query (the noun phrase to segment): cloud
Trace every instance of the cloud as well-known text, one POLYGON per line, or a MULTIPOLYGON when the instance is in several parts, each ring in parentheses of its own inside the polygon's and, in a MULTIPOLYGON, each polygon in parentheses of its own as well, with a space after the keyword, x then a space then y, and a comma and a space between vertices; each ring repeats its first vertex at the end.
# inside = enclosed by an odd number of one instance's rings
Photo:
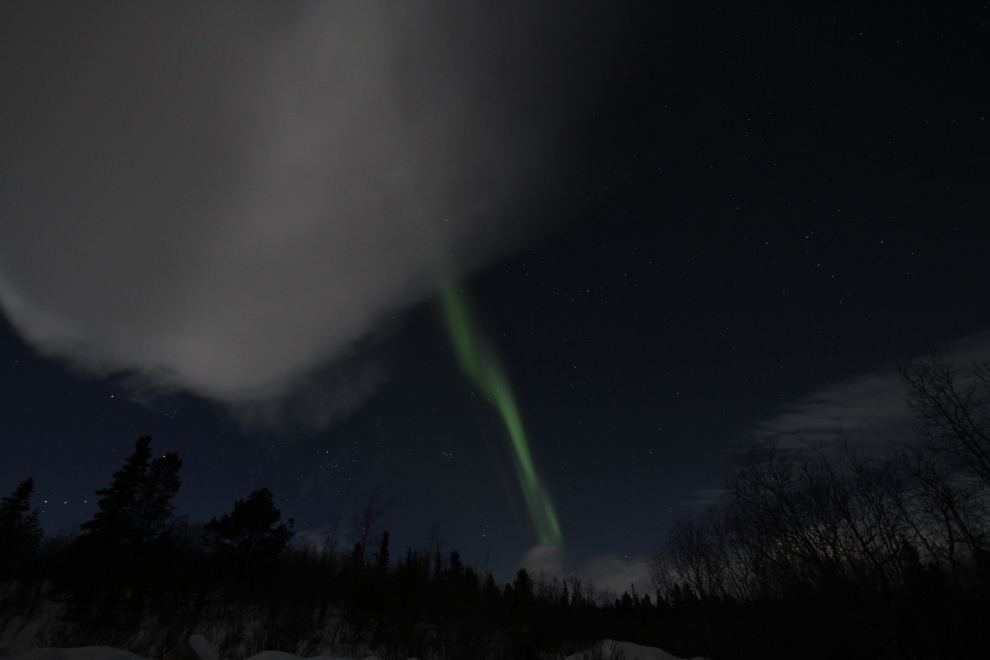
POLYGON ((581 577, 592 581, 598 589, 608 590, 615 594, 620 594, 629 590, 632 584, 640 595, 645 594, 651 590, 647 565, 647 559, 643 557, 621 557, 615 554, 608 554, 595 556, 581 567, 576 573, 581 577))
POLYGON ((570 569, 567 555, 556 545, 538 545, 528 550, 519 564, 532 574, 539 574, 542 570, 546 575, 562 578, 568 575, 574 575, 585 581, 590 581, 599 592, 606 590, 616 595, 628 592, 632 584, 640 595, 651 591, 649 574, 646 557, 622 557, 616 554, 603 554, 592 557, 577 569, 570 569))
POLYGON ((804 442, 831 442, 837 439, 843 432, 858 441, 874 442, 892 439, 909 431, 911 419, 906 400, 906 389, 893 368, 850 378, 843 382, 827 386, 787 406, 772 418, 762 423, 757 430, 758 436, 779 435, 781 447, 795 447, 804 442))
POLYGON ((690 498, 680 504, 693 510, 703 510, 710 506, 717 504, 720 500, 725 491, 724 489, 700 489, 692 492, 690 498))
MULTIPOLYGON (((752 434, 758 436, 779 435, 781 447, 796 448, 804 441, 827 444, 836 441, 843 433, 856 442, 878 444, 906 438, 912 431, 912 415, 907 403, 907 390, 893 365, 827 386, 782 408, 779 412, 759 425, 752 434)), ((983 333, 947 343, 939 349, 946 358, 961 364, 990 357, 990 333, 983 333)))
POLYGON ((221 402, 252 423, 294 414, 319 427, 352 409, 374 390, 385 369, 365 351, 403 308, 431 293, 441 272, 460 275, 485 266, 550 229, 540 211, 552 208, 558 192, 572 184, 581 159, 567 158, 561 137, 582 122, 614 49, 601 48, 617 35, 621 12, 572 6, 566 16, 530 3, 322 3, 186 5, 139 3, 29 9, 2 36, 13 59, 4 70, 0 175, 0 306, 13 325, 39 351, 99 375, 122 374, 144 393, 184 390, 221 402))
POLYGON ((562 575, 567 572, 566 565, 567 559, 566 555, 560 547, 552 544, 542 544, 533 547, 526 551, 519 565, 525 568, 530 572, 537 573, 542 571, 550 575, 562 575))

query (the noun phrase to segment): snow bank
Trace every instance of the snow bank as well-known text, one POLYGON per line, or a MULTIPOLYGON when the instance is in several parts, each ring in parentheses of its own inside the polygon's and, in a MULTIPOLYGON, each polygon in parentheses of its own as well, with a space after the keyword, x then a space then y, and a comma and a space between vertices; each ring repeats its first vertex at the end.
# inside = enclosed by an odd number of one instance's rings
MULTIPOLYGON (((564 660, 683 660, 658 648, 611 640, 603 640, 582 652, 568 657, 564 660)), ((149 660, 130 652, 109 646, 88 646, 75 648, 38 648, 13 657, 17 660, 149 660)), ((184 660, 220 660, 217 648, 200 635, 194 635, 188 639, 188 648, 193 652, 184 660)), ((308 659, 290 653, 279 651, 264 651, 245 660, 358 660, 353 658, 341 658, 326 656, 317 656, 308 659)), ((379 660, 374 656, 370 656, 362 660, 379 660)), ((700 656, 691 660, 706 660, 700 656)), ((166 656, 166 660, 174 654, 170 653, 166 656)))
MULTIPOLYGON (((150 660, 131 652, 107 646, 88 646, 75 648, 55 648, 49 647, 39 648, 12 656, 18 660, 150 660)), ((201 635, 193 635, 188 640, 187 653, 180 642, 176 650, 166 655, 166 660, 221 660, 217 648, 201 635)), ((279 651, 264 651, 245 660, 307 660, 297 655, 279 651)), ((327 656, 317 656, 308 660, 357 660, 353 658, 338 658, 327 656)), ((378 660, 374 656, 363 660, 378 660)))
MULTIPOLYGON (((290 653, 279 651, 264 651, 245 660, 306 660, 301 656, 295 655, 290 653)), ((327 656, 316 656, 307 660, 356 660, 352 658, 339 658, 327 656)), ((378 660, 377 656, 369 656, 366 660, 378 660)))
MULTIPOLYGON (((564 660, 683 660, 656 647, 648 647, 626 642, 620 642, 612 640, 604 640, 581 652, 570 656, 564 660)), ((700 656, 690 660, 706 660, 700 656)))
POLYGON ((140 656, 127 651, 107 646, 86 646, 88 647, 68 648, 63 649, 48 647, 38 648, 23 654, 16 656, 17 660, 146 660, 140 656))

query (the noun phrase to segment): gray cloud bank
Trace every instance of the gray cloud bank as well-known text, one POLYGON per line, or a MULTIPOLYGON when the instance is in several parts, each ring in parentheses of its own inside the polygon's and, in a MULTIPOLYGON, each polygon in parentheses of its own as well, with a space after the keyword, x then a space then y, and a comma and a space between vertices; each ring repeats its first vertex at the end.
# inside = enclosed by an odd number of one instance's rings
MULTIPOLYGON (((905 440, 912 431, 912 415, 907 403, 907 389, 897 373, 896 364, 827 386, 785 406, 776 414, 759 425, 753 434, 760 437, 779 435, 781 447, 796 448, 806 442, 827 444, 836 441, 843 433, 855 442, 872 444, 905 440)), ((962 365, 990 357, 990 333, 982 333, 945 344, 938 349, 946 358, 962 365)))
POLYGON ((322 3, 10 4, 3 10, 0 121, 0 307, 14 326, 35 349, 96 374, 126 374, 139 388, 190 391, 261 418, 276 416, 280 401, 295 396, 318 425, 351 408, 374 389, 379 373, 359 349, 400 309, 432 291, 439 271, 460 275, 488 264, 549 229, 539 210, 553 207, 553 192, 574 182, 581 164, 565 156, 562 136, 588 118, 624 18, 616 10, 536 7, 534 2, 322 3))

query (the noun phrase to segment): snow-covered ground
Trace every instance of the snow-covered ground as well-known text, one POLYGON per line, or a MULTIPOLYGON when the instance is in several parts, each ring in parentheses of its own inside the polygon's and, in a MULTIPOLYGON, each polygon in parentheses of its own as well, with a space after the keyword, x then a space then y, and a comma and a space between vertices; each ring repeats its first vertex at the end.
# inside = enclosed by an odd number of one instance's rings
MULTIPOLYGON (((73 648, 54 648, 50 647, 38 648, 23 653, 9 656, 18 660, 150 660, 131 652, 108 646, 88 646, 73 648)), ((166 660, 220 660, 217 648, 201 635, 194 635, 189 638, 187 647, 180 646, 166 656, 166 660)), ((279 651, 264 651, 248 658, 247 660, 303 660, 301 656, 279 651)), ((318 656, 312 660, 358 660, 353 658, 333 658, 329 656, 318 656)))
MULTIPOLYGON (((642 646, 626 642, 618 642, 611 640, 604 640, 584 651, 569 657, 565 660, 681 660, 659 648, 642 646)), ((38 648, 12 656, 18 660, 148 660, 131 652, 107 646, 88 646, 76 648, 38 648)), ((220 660, 216 647, 200 635, 194 635, 188 639, 188 646, 181 646, 167 655, 165 660, 220 660)), ((246 660, 306 660, 300 656, 279 651, 263 651, 246 660)), ((333 658, 329 656, 318 656, 309 660, 359 660, 352 658, 333 658)), ((363 660, 378 660, 373 655, 363 660)))
MULTIPOLYGON (((569 656, 564 660, 681 660, 681 659, 658 648, 642 646, 628 642, 622 642, 611 640, 604 640, 580 653, 569 656)), ((705 660, 699 656, 691 660, 705 660)))

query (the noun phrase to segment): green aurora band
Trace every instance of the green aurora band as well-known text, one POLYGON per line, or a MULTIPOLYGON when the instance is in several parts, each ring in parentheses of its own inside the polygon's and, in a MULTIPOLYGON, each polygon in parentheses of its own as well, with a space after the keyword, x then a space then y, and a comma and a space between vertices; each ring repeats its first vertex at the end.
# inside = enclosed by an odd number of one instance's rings
POLYGON ((508 381, 498 364, 493 351, 483 340, 474 327, 469 307, 463 294, 454 284, 448 283, 442 286, 442 305, 448 329, 461 369, 495 407, 502 417, 510 436, 515 455, 515 467, 536 534, 541 544, 562 545, 562 535, 553 505, 539 479, 532 458, 522 421, 508 381))

